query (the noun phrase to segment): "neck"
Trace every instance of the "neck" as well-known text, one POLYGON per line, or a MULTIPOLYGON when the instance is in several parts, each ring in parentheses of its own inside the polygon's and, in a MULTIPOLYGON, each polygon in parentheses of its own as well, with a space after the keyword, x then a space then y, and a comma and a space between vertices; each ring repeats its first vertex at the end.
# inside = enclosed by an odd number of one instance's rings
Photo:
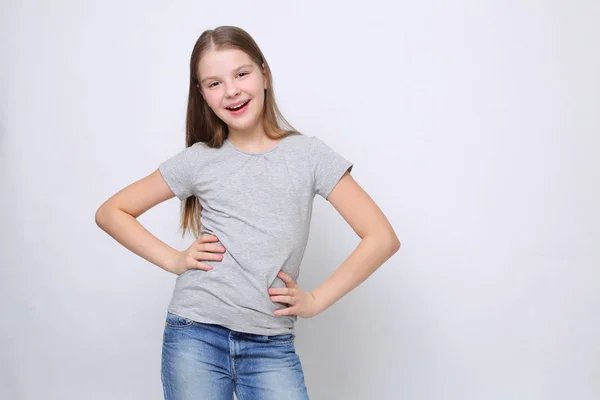
POLYGON ((272 146, 271 145, 277 141, 268 137, 264 129, 262 121, 258 121, 256 125, 251 128, 244 130, 238 130, 229 128, 228 138, 226 139, 235 146, 246 151, 261 151, 272 146))

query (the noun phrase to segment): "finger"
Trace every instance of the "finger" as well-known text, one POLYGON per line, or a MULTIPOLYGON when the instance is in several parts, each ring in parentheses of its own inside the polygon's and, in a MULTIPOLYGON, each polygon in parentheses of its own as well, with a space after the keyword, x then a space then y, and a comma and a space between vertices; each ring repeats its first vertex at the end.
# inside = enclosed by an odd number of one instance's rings
POLYGON ((197 261, 196 264, 196 269, 200 269, 202 270, 209 271, 213 269, 213 267, 207 264, 197 261))
POLYGON ((224 254, 219 254, 208 252, 197 252, 195 256, 196 260, 201 261, 206 261, 213 260, 220 261, 224 258, 224 254))
POLYGON ((287 295, 291 294, 291 290, 290 289, 286 287, 287 288, 271 288, 267 291, 271 294, 274 295, 287 295))
POLYGON ((199 237, 198 237, 197 241, 198 243, 213 242, 218 241, 218 239, 215 235, 209 234, 204 234, 199 237))
POLYGON ((291 296, 271 296, 271 300, 274 302, 284 303, 286 304, 295 304, 293 303, 292 303, 293 299, 291 296))
POLYGON ((198 244, 194 247, 199 251, 210 252, 215 252, 215 253, 219 252, 221 253, 225 252, 225 248, 222 245, 210 243, 200 243, 202 244, 198 244))
POLYGON ((296 306, 292 307, 289 307, 287 308, 274 311, 274 315, 279 316, 295 315, 295 314, 297 311, 296 306))
POLYGON ((286 284, 287 287, 291 288, 295 286, 293 279, 288 275, 282 271, 280 271, 278 275, 286 284))

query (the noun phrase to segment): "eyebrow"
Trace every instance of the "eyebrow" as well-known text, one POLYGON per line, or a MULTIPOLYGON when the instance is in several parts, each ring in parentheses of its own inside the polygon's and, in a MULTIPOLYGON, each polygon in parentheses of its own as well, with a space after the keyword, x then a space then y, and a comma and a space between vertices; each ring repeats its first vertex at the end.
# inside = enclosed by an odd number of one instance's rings
MULTIPOLYGON (((246 64, 239 66, 232 71, 237 71, 243 68, 248 67, 252 68, 251 67, 253 66, 249 64, 246 64)), ((208 80, 213 79, 218 79, 218 77, 210 76, 201 80, 202 84, 203 83, 208 80)))

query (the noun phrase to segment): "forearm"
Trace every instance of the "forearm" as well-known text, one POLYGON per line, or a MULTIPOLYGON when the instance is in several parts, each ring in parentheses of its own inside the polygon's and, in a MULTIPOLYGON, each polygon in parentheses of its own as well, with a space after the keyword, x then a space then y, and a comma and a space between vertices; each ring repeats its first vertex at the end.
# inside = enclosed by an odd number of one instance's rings
POLYGON ((171 266, 177 251, 160 240, 143 227, 135 217, 121 210, 117 209, 106 208, 98 210, 96 214, 96 223, 100 228, 129 250, 155 265, 171 273, 171 266))
POLYGON ((394 236, 389 236, 382 238, 375 236, 365 236, 356 248, 329 278, 322 284, 312 291, 313 296, 319 305, 319 312, 323 311, 329 307, 369 277, 373 273, 399 249, 400 245, 398 239, 394 236))

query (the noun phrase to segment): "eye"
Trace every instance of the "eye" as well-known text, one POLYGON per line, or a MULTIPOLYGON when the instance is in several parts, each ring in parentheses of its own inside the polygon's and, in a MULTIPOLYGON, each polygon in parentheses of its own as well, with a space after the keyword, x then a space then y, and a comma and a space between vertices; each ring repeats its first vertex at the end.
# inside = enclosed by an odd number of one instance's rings
MULTIPOLYGON (((249 74, 249 72, 239 72, 237 75, 241 77, 242 77, 249 74)), ((215 84, 219 83, 215 81, 216 82, 212 82, 208 85, 208 89, 209 88, 215 87, 215 84)))

